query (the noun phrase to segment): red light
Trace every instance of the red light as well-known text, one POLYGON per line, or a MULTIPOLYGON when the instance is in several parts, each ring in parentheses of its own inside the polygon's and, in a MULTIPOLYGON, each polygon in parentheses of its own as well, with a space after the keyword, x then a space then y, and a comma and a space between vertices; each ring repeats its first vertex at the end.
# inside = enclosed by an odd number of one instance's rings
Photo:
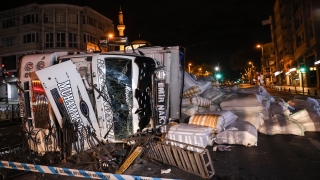
POLYGON ((4 68, 4 64, 2 64, 2 68, 4 68))

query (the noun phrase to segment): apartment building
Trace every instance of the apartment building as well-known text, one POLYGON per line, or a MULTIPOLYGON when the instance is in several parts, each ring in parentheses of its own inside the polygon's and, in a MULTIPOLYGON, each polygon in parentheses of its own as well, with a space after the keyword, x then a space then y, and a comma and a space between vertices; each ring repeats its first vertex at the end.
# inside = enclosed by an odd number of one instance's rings
MULTIPOLYGON (((66 51, 72 53, 79 51, 96 51, 100 49, 97 44, 100 38, 106 38, 109 33, 114 33, 114 28, 113 21, 87 6, 81 6, 66 4, 45 4, 41 5, 35 3, 7 10, 0 12, 0 40, 0 62, 5 67, 0 70, 6 69, 9 73, 9 77, 7 79, 9 82, 7 88, 3 83, 0 87, 0 99, 5 95, 1 92, 5 92, 9 90, 8 95, 9 99, 15 99, 12 92, 16 91, 15 86, 10 86, 10 82, 15 81, 14 78, 17 74, 17 64, 20 57, 27 53, 50 52, 66 51)), ((1 73, 2 78, 0 84, 4 78, 3 73, 1 73)), ((103 51, 107 51, 107 49, 103 49, 103 51)))
POLYGON ((316 64, 320 57, 320 11, 318 10, 320 7, 320 0, 276 0, 274 7, 274 14, 271 20, 271 27, 272 37, 275 48, 275 55, 277 66, 277 70, 275 71, 282 72, 277 76, 278 84, 282 84, 302 86, 302 81, 305 86, 315 86, 320 87, 320 83, 319 68, 316 64), (306 65, 307 69, 305 73, 301 73, 298 68, 302 65, 306 65))

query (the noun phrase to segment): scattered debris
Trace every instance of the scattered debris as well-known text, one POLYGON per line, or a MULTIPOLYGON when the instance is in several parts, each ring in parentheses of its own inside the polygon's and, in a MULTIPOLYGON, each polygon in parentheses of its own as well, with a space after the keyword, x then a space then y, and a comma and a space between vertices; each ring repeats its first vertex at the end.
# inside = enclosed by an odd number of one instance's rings
POLYGON ((171 172, 171 169, 161 169, 161 174, 166 174, 171 172))

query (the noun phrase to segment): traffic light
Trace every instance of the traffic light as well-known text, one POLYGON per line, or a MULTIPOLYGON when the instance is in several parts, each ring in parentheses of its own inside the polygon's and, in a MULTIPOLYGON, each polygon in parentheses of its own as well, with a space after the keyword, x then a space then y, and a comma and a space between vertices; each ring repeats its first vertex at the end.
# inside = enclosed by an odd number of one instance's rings
POLYGON ((219 79, 223 76, 219 73, 218 73, 215 75, 216 79, 219 79))
POLYGON ((304 73, 305 71, 306 73, 306 68, 304 64, 302 62, 300 65, 299 71, 300 69, 300 72, 304 73))

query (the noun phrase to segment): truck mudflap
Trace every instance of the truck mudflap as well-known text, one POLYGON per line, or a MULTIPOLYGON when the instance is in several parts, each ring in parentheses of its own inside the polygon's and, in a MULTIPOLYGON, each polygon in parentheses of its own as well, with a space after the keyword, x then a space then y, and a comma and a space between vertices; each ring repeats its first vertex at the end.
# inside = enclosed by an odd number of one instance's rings
POLYGON ((88 95, 81 78, 79 73, 77 72, 76 67, 71 61, 67 61, 60 64, 55 65, 35 72, 40 80, 48 98, 52 106, 52 108, 59 122, 66 123, 70 123, 74 125, 74 128, 77 132, 76 143, 80 144, 84 150, 91 148, 89 141, 87 141, 88 136, 88 132, 95 131, 93 132, 99 131, 98 123, 92 106, 88 95), (66 122, 62 121, 65 120, 66 122))

